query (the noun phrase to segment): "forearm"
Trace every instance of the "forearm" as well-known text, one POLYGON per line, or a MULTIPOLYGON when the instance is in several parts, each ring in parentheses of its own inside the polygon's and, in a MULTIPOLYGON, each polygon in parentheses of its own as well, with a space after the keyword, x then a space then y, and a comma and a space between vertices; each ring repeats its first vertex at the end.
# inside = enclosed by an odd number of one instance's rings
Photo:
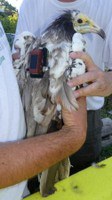
POLYGON ((84 142, 85 138, 85 129, 81 129, 78 127, 75 126, 71 127, 65 127, 60 131, 55 133, 32 138, 17 142, 5 144, 0 145, 0 188, 2 188, 18 183, 35 175, 52 165, 73 153, 77 151, 81 146, 84 142))
POLYGON ((86 108, 86 103, 85 98, 78 99, 79 107, 78 111, 74 111, 70 112, 68 111, 64 108, 62 108, 62 112, 64 123, 65 124, 61 130, 57 132, 39 136, 27 139, 21 141, 6 143, 0 143, 0 188, 2 188, 18 183, 31 177, 46 169, 68 156, 76 152, 81 147, 84 142, 86 137, 87 122, 86 113, 87 115, 86 108))

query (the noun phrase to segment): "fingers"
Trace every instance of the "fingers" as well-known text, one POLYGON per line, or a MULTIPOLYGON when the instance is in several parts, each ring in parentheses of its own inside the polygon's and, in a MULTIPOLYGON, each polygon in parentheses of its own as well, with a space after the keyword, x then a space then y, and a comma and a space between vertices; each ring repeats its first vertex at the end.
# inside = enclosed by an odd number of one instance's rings
POLYGON ((75 91, 74 92, 75 97, 78 98, 82 96, 107 96, 108 91, 106 90, 106 86, 105 82, 103 82, 99 80, 95 81, 96 82, 89 84, 91 85, 87 85, 87 86, 82 88, 75 91))
POLYGON ((74 87, 82 84, 92 82, 96 80, 96 72, 88 72, 84 74, 76 77, 69 81, 68 80, 68 85, 72 87, 74 86, 74 87))
POLYGON ((90 85, 87 85, 87 86, 77 90, 74 93, 76 98, 83 96, 107 96, 111 94, 112 92, 112 74, 108 72, 104 72, 96 66, 92 59, 87 53, 83 52, 72 52, 71 54, 70 52, 70 57, 74 59, 78 58, 82 59, 85 63, 87 70, 88 71, 84 74, 74 78, 68 82, 68 85, 72 87, 74 87, 83 84, 84 86, 84 83, 88 83, 90 85))
POLYGON ((83 96, 100 96, 105 97, 110 95, 111 93, 112 95, 112 74, 108 72, 104 72, 100 71, 98 72, 96 72, 96 79, 89 85, 87 85, 87 87, 82 88, 74 92, 75 97, 77 98, 83 96))
POLYGON ((75 59, 78 58, 82 59, 84 61, 87 68, 87 72, 86 73, 74 78, 68 82, 68 85, 72 87, 73 87, 87 83, 90 85, 87 85, 87 86, 77 90, 74 93, 76 98, 83 96, 102 96, 104 95, 104 91, 102 91, 102 88, 106 88, 102 85, 105 85, 105 79, 104 72, 97 67, 94 63, 92 59, 87 53, 83 52, 74 52, 70 54, 70 57, 75 59))
POLYGON ((75 97, 78 98, 84 96, 82 97, 87 96, 100 96, 98 93, 99 89, 98 88, 98 84, 96 81, 95 83, 91 83, 93 84, 87 86, 87 87, 82 88, 75 91, 74 92, 75 97), (96 91, 97 89, 97 93, 96 91))
POLYGON ((79 58, 83 60, 87 68, 87 71, 92 71, 96 69, 94 68, 98 68, 97 67, 90 56, 88 54, 84 52, 72 52, 71 54, 70 52, 70 57, 73 59, 79 58))

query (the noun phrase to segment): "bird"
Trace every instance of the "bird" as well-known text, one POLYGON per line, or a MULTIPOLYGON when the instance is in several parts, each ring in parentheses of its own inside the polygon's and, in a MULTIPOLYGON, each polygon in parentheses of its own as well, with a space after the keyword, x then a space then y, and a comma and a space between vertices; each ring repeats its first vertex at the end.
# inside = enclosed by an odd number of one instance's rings
MULTIPOLYGON (((67 83, 67 81, 81 74, 85 73, 86 69, 85 63, 80 59, 71 59, 69 55, 70 51, 86 51, 86 42, 83 37, 83 34, 90 33, 95 33, 99 35, 103 39, 105 39, 105 33, 94 21, 84 14, 77 10, 66 10, 49 25, 42 34, 40 38, 36 37, 32 33, 26 32, 20 34, 19 39, 15 40, 15 47, 20 49, 20 59, 13 63, 17 78, 20 89, 21 96, 25 113, 27 129, 27 137, 31 137, 36 135, 45 134, 49 132, 49 128, 53 120, 57 120, 60 124, 61 118, 61 109, 56 100, 60 97, 62 105, 66 107, 69 111, 73 110, 77 110, 79 106, 72 92, 77 88, 71 88, 67 83), (35 74, 35 70, 33 71, 31 67, 33 65, 32 58, 36 61, 35 52, 37 52, 37 59, 40 63, 38 67, 39 67, 39 73, 35 74), (46 52, 47 58, 45 66, 42 59, 40 59, 43 55, 43 48, 46 52), (40 70, 40 66, 43 68, 40 70), (32 55, 35 57, 31 57, 32 55)), ((70 163, 69 158, 66 158, 48 169, 47 169, 40 174, 40 192, 43 197, 45 197, 55 192, 56 188, 54 186, 55 182, 60 180, 69 176, 70 168, 70 163)))

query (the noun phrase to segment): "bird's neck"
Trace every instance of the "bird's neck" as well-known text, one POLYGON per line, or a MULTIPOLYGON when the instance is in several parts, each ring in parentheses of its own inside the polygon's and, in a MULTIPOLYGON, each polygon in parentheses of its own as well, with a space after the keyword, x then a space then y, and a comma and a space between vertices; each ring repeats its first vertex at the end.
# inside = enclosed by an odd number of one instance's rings
POLYGON ((75 32, 74 27, 73 29, 73 24, 70 18, 69 12, 68 12, 57 19, 47 28, 45 32, 45 37, 47 38, 51 38, 49 39, 54 40, 54 44, 56 40, 56 43, 59 43, 66 40, 67 42, 68 40, 68 42, 72 40, 72 37, 75 32))

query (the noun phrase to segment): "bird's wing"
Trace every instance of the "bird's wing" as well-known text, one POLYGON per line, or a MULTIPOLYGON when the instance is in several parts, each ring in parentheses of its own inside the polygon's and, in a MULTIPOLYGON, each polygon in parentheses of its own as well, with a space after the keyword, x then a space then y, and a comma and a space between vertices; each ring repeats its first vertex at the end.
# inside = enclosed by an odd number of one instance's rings
POLYGON ((34 116, 34 119, 39 125, 38 129, 36 133, 37 135, 41 133, 43 134, 45 134, 46 133, 50 123, 54 115, 56 107, 56 104, 53 104, 51 100, 51 98, 48 93, 49 89, 49 74, 50 73, 46 72, 45 76, 41 79, 39 83, 38 84, 38 79, 34 80, 35 82, 32 89, 32 104, 34 116), (40 129, 41 127, 44 132, 42 133, 42 131, 40 129), (45 129, 43 128, 44 126, 45 128, 45 129))
POLYGON ((39 47, 41 44, 41 42, 39 38, 36 38, 28 32, 29 33, 25 32, 22 32, 18 37, 14 44, 14 47, 15 45, 18 50, 19 48, 20 54, 20 58, 15 60, 14 62, 13 60, 13 64, 14 70, 16 75, 20 90, 21 96, 25 85, 27 81, 27 77, 29 77, 29 70, 28 72, 29 64, 29 59, 31 51, 35 48, 39 48, 39 47))
POLYGON ((63 83, 63 84, 57 95, 58 96, 59 96, 64 107, 70 111, 73 110, 77 110, 78 108, 78 104, 74 95, 73 92, 72 88, 69 86, 68 85, 64 80, 63 83))
POLYGON ((38 48, 40 47, 41 43, 40 39, 39 39, 35 37, 29 32, 22 32, 15 41, 15 44, 14 44, 20 51, 20 58, 14 61, 13 64, 17 79, 19 86, 23 106, 26 120, 27 130, 27 137, 29 137, 35 135, 36 127, 36 121, 34 120, 33 105, 32 98, 32 94, 33 88, 37 87, 39 83, 40 80, 38 78, 38 80, 30 78, 29 67, 30 54, 33 49, 38 48))

